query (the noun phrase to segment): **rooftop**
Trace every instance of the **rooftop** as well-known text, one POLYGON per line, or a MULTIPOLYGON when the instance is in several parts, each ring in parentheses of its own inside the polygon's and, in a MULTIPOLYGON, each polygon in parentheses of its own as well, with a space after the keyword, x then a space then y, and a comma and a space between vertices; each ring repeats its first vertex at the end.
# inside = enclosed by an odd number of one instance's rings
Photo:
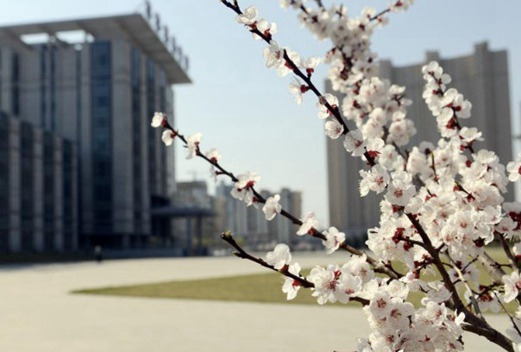
POLYGON ((168 31, 165 27, 161 27, 157 20, 155 27, 151 18, 147 19, 138 13, 125 15, 47 22, 5 26, 0 26, 0 43, 6 43, 32 50, 31 46, 25 43, 22 37, 27 35, 46 34, 51 37, 55 37, 61 32, 83 31, 95 38, 112 38, 118 36, 123 37, 132 43, 153 60, 165 71, 169 84, 192 83, 187 73, 188 63, 188 58, 182 53, 181 48, 175 45, 175 40, 169 37, 168 31))

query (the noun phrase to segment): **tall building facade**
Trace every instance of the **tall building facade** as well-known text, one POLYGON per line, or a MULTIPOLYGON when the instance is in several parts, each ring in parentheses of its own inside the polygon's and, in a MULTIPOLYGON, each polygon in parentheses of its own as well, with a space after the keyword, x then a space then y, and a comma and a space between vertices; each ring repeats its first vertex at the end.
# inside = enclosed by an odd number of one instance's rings
POLYGON ((161 231, 161 226, 154 228, 150 209, 157 204, 165 204, 175 183, 173 151, 160 146, 160 131, 150 128, 150 119, 155 111, 163 111, 173 118, 173 84, 190 83, 187 73, 187 59, 182 55, 158 17, 152 17, 148 7, 148 13, 0 27, 0 108, 4 117, 9 120, 7 133, 3 125, 1 132, 10 136, 9 146, 0 145, 0 200, 9 202, 8 223, 3 222, 0 210, 0 235, 4 250, 66 249, 59 242, 69 227, 73 228, 72 244, 67 249, 99 244, 111 248, 128 248, 141 246, 150 235, 161 231), (41 247, 38 231, 32 231, 32 247, 17 244, 25 236, 24 226, 42 229, 45 244, 47 228, 54 230, 54 245, 41 247), (24 203, 26 189, 35 190, 34 204, 24 203), (3 164, 8 164, 9 178, 2 176, 3 164), (34 218, 33 225, 25 225, 29 216, 34 218))
MULTIPOLYGON (((430 141, 434 143, 440 138, 435 121, 422 98, 424 82, 420 67, 435 59, 452 78, 450 86, 459 90, 472 104, 472 117, 465 121, 466 125, 477 127, 483 134, 485 141, 476 143, 477 148, 485 148, 495 152, 504 164, 512 159, 512 145, 507 51, 490 51, 486 42, 475 45, 474 54, 450 59, 441 58, 437 52, 427 52, 425 62, 403 67, 396 67, 388 60, 380 61, 380 76, 388 79, 393 83, 406 87, 405 95, 414 102, 408 109, 408 116, 414 121, 417 133, 411 142, 413 146, 422 141, 430 141)), ((379 204, 381 197, 370 192, 368 196, 361 198, 358 191, 359 172, 364 166, 359 158, 353 158, 346 153, 342 144, 328 139, 327 144, 329 202, 330 214, 330 224, 356 236, 364 236, 367 229, 379 225, 379 204)))

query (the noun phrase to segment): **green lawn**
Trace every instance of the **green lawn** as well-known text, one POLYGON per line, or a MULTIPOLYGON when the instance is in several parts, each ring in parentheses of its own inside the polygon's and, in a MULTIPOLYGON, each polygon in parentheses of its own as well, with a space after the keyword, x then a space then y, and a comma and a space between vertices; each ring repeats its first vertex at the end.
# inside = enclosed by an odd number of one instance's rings
MULTIPOLYGON (((218 278, 182 281, 176 281, 148 284, 130 286, 110 287, 75 291, 72 293, 81 293, 107 295, 164 298, 189 299, 214 300, 227 301, 259 302, 268 303, 282 303, 286 302, 286 296, 281 290, 283 279, 280 274, 274 273, 267 273, 265 274, 259 274, 218 278)), ((302 288, 296 299, 290 302, 293 304, 316 304, 316 299, 311 296, 311 292, 302 288)))
MULTIPOLYGON (((214 300, 227 301, 273 303, 283 303, 287 302, 285 294, 281 290, 284 279, 279 273, 270 273, 196 280, 176 281, 128 286, 110 287, 73 291, 73 293, 124 296, 137 297, 214 300)), ((295 304, 317 304, 315 298, 311 296, 311 290, 301 289, 296 299, 288 302, 295 304)), ((493 249, 488 251, 494 259, 504 263, 506 256, 498 249, 493 249)), ((409 299, 416 306, 420 306, 420 300, 424 295, 412 292, 409 299)), ((488 283, 484 274, 479 280, 483 283, 488 283)), ((508 308, 514 312, 515 304, 510 304, 508 308)), ((436 279, 437 275, 429 279, 436 279)), ((360 306, 357 302, 352 304, 360 306)))

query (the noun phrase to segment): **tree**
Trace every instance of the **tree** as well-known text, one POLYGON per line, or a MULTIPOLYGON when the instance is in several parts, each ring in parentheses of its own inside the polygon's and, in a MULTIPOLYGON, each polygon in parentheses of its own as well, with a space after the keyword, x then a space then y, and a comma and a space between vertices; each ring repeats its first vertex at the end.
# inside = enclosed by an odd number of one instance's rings
POLYGON ((382 194, 380 226, 368 230, 367 253, 349 245, 349 236, 332 227, 322 232, 313 212, 299 219, 284 209, 277 194, 265 199, 254 187, 260 178, 256 173, 234 174, 220 165, 220 155, 214 148, 205 154, 200 148, 201 134, 186 137, 171 126, 163 112, 153 116, 152 126, 164 128, 163 141, 169 146, 176 137, 187 147, 188 158, 200 157, 210 164, 216 177, 227 177, 235 184, 231 194, 249 206, 262 207, 268 221, 282 215, 298 227, 296 235, 313 237, 323 242, 328 252, 342 250, 350 253, 344 266, 315 267, 307 276, 301 275, 299 263, 293 263, 288 245, 280 244, 263 259, 252 256, 237 243, 230 232, 223 233, 222 238, 235 248, 238 257, 250 260, 286 276, 282 291, 292 300, 302 288, 310 289, 319 304, 354 301, 360 303, 373 330, 369 338, 360 340, 358 351, 422 351, 463 350, 463 330, 483 336, 507 351, 521 351, 521 312, 511 314, 504 304, 512 302, 521 303, 521 278, 519 272, 521 248, 517 241, 521 233, 521 203, 506 203, 503 198, 508 182, 517 182, 521 176, 521 156, 504 167, 492 151, 474 149, 474 142, 481 138, 481 132, 474 128, 464 126, 463 122, 471 117, 471 103, 454 88, 449 88, 451 78, 436 61, 422 68, 425 82, 423 97, 438 124, 441 139, 435 144, 425 142, 409 148, 410 137, 416 132, 413 122, 407 117, 408 101, 404 88, 377 77, 375 56, 370 47, 370 38, 375 28, 387 24, 389 13, 407 10, 413 0, 395 0, 390 7, 379 12, 366 8, 358 18, 349 18, 343 6, 326 7, 318 0, 311 7, 300 0, 281 0, 281 6, 296 9, 304 25, 320 40, 329 39, 334 47, 322 58, 302 58, 295 52, 275 42, 276 25, 259 17, 255 7, 241 8, 237 1, 219 0, 222 4, 235 13, 237 22, 266 44, 264 55, 267 67, 275 69, 280 77, 292 75, 291 91, 299 104, 305 94, 314 95, 317 100, 318 117, 324 120, 325 132, 329 138, 340 140, 351 157, 361 158, 368 167, 360 172, 360 192, 362 197, 371 192, 382 194), (332 88, 338 95, 322 93, 313 80, 314 69, 320 64, 329 64, 332 88), (493 312, 504 311, 511 319, 512 327, 505 335, 489 324, 482 313, 488 310, 493 312), (500 265, 487 252, 487 247, 498 242, 510 262, 500 265), (412 291, 422 295, 421 306, 415 307, 409 300, 412 291), (481 284, 479 278, 482 273, 488 276, 490 283, 481 284))

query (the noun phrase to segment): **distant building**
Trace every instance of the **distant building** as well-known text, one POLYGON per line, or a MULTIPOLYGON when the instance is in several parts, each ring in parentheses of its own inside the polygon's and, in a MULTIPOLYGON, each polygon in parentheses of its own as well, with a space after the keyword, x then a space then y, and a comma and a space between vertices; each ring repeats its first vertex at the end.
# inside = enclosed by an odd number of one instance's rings
POLYGON ((224 225, 223 231, 230 231, 236 235, 240 235, 244 236, 248 234, 248 212, 247 208, 243 202, 236 199, 231 196, 232 185, 221 182, 216 187, 215 197, 224 207, 219 212, 219 222, 224 225))
MULTIPOLYGON (((279 243, 285 243, 289 245, 295 245, 301 238, 295 234, 298 230, 298 226, 293 224, 291 221, 281 216, 276 216, 269 224, 270 233, 272 234, 271 239, 279 243)), ((302 197, 301 192, 291 190, 287 188, 283 188, 280 192, 281 201, 280 202, 284 209, 296 217, 300 219, 302 210, 302 197)))
POLYGON ((127 15, 0 27, 0 109, 3 113, 0 134, 0 251, 59 251, 99 245, 110 248, 132 248, 144 246, 150 235, 163 235, 165 220, 152 221, 151 208, 168 203, 175 184, 173 150, 161 146, 159 130, 150 128, 150 119, 155 111, 163 111, 173 118, 173 84, 191 82, 186 72, 187 60, 174 45, 158 18, 136 13, 127 15), (33 198, 32 203, 28 198, 30 192, 33 198))
MULTIPOLYGON (((406 96, 414 102, 408 109, 408 115, 415 123, 417 134, 412 141, 413 145, 423 140, 436 142, 439 138, 435 119, 427 107, 422 97, 424 83, 420 67, 435 59, 452 78, 451 86, 459 90, 472 104, 472 118, 464 122, 481 130, 486 141, 476 143, 477 147, 495 151, 504 164, 512 159, 512 144, 510 112, 509 85, 507 52, 503 50, 499 51, 490 51, 486 42, 475 45, 474 53, 466 56, 448 59, 440 58, 438 52, 427 52, 424 63, 402 67, 394 67, 389 60, 380 61, 380 76, 388 79, 393 83, 406 87, 406 96)), ((360 159, 351 157, 344 149, 342 143, 328 139, 327 146, 330 224, 352 235, 364 236, 368 228, 378 225, 380 212, 378 207, 381 197, 370 193, 367 197, 361 198, 358 191, 359 171, 363 166, 360 159)))
MULTIPOLYGON (((254 206, 247 207, 247 229, 249 241, 253 246, 270 241, 275 235, 274 232, 270 234, 269 227, 269 222, 266 220, 264 212, 254 206)), ((270 196, 269 192, 264 190, 260 192, 262 196, 266 198, 270 196)))
POLYGON ((174 204, 181 206, 189 206, 205 208, 211 208, 211 197, 208 193, 208 187, 206 181, 187 181, 183 182, 179 182, 176 184, 176 188, 174 200, 174 204))
POLYGON ((173 229, 172 234, 174 247, 183 249, 185 255, 196 254, 207 254, 209 247, 215 247, 216 242, 220 244, 219 231, 216 227, 215 212, 217 208, 215 198, 209 195, 206 181, 191 181, 187 182, 178 182, 175 193, 173 195, 173 207, 180 216, 172 217, 173 229))
MULTIPOLYGON (((218 183, 216 190, 216 199, 223 208, 222 210, 216 209, 218 213, 218 222, 220 226, 225 225, 220 231, 228 230, 237 235, 244 237, 247 244, 253 247, 262 247, 267 244, 284 243, 292 245, 299 240, 296 234, 298 227, 282 216, 278 215, 272 221, 267 221, 261 207, 257 208, 254 206, 246 207, 243 202, 234 198, 230 194, 233 186, 222 183, 218 183)), ((301 216, 302 200, 301 192, 283 188, 280 192, 280 202, 283 208, 298 218, 301 216)), ((263 197, 267 198, 275 194, 266 190, 261 190, 260 193, 263 197)))

